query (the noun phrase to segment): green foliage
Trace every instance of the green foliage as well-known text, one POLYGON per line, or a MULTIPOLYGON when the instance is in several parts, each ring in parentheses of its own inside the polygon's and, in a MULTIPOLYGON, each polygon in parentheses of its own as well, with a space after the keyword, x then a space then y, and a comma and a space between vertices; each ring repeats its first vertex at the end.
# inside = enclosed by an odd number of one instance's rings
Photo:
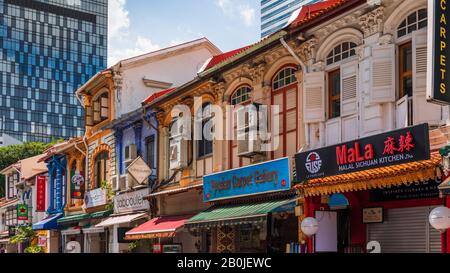
POLYGON ((151 253, 152 249, 152 240, 150 239, 144 239, 142 240, 134 241, 130 243, 129 242, 128 248, 130 252, 132 252, 139 247, 143 246, 148 247, 148 249, 151 253))
POLYGON ((102 189, 106 190, 106 195, 108 202, 108 203, 106 206, 106 210, 112 210, 114 209, 114 205, 112 201, 112 200, 115 195, 115 194, 110 183, 107 182, 109 181, 102 181, 101 186, 102 189))
POLYGON ((40 253, 44 253, 44 249, 42 247, 35 245, 33 246, 28 247, 23 251, 28 254, 31 253, 35 253, 39 254, 40 253))
MULTIPOLYGON (((61 143, 64 139, 57 139, 48 144, 42 143, 32 142, 16 145, 9 146, 0 148, 0 171, 11 165, 21 160, 41 154, 47 149, 56 144, 61 143)), ((0 197, 5 196, 5 188, 4 190, 5 182, 4 184, 5 178, 3 175, 0 175, 0 197)))
POLYGON ((13 244, 17 244, 27 242, 31 242, 33 238, 37 237, 37 233, 33 230, 31 225, 28 226, 21 226, 17 228, 17 230, 16 235, 10 238, 10 243, 13 244))

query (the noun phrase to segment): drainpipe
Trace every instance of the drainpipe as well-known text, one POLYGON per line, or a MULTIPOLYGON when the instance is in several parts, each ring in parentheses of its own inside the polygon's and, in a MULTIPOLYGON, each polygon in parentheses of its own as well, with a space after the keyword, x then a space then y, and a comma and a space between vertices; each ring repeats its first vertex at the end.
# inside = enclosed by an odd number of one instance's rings
MULTIPOLYGON (((293 57, 300 65, 305 74, 306 73, 308 72, 307 66, 305 64, 299 57, 295 52, 287 43, 284 38, 285 37, 281 37, 280 40, 281 43, 288 51, 293 57)), ((305 124, 304 126, 305 134, 305 146, 308 147, 310 146, 310 139, 309 128, 309 124, 305 124)))
MULTIPOLYGON (((85 154, 85 175, 85 182, 86 191, 89 191, 90 189, 90 183, 86 183, 89 180, 87 179, 88 173, 88 165, 89 163, 88 156, 89 155, 85 154)), ((84 135, 83 140, 84 146, 85 144, 86 152, 88 152, 88 150, 87 137, 88 136, 84 135)))

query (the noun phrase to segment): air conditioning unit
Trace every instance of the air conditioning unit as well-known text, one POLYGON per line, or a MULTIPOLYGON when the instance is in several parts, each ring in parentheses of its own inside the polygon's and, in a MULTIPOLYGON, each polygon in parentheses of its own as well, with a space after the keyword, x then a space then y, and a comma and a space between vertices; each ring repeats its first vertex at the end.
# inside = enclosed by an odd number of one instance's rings
POLYGON ((111 178, 112 187, 113 191, 117 191, 116 192, 125 190, 126 188, 126 176, 115 176, 111 178))
MULTIPOLYGON (((261 153, 262 143, 259 133, 259 112, 249 111, 245 108, 241 108, 237 114, 237 132, 238 154, 239 157, 252 157, 256 155, 261 153), (250 141, 250 136, 253 136, 251 140, 250 141)), ((259 104, 254 104, 257 110, 259 110, 259 104)))
MULTIPOLYGON (((137 158, 137 150, 136 145, 133 144, 126 147, 125 148, 125 163, 130 163, 137 158)), ((127 165, 126 167, 128 167, 127 165)))
POLYGON ((175 137, 170 140, 169 153, 169 166, 170 170, 178 170, 184 168, 188 166, 188 141, 186 140, 180 135, 175 137))

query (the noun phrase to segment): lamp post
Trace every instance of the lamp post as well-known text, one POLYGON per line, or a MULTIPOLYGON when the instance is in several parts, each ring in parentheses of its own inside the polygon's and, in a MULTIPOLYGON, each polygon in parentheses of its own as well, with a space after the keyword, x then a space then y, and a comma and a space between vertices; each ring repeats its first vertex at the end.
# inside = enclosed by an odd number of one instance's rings
MULTIPOLYGON (((310 238, 316 235, 319 230, 319 224, 316 218, 308 217, 304 219, 301 224, 301 229, 304 235, 305 235, 310 238)), ((313 251, 313 249, 311 249, 311 254, 313 251)))

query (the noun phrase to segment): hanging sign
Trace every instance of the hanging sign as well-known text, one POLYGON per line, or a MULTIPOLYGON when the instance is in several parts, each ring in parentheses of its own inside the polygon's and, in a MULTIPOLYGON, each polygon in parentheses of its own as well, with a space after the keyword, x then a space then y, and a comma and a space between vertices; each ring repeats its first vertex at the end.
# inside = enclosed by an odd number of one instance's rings
POLYGON ((70 180, 71 186, 71 195, 72 199, 78 200, 82 200, 84 199, 85 189, 85 181, 84 176, 82 172, 72 170, 71 173, 71 182, 70 180))
POLYGON ((137 211, 145 211, 150 209, 149 202, 143 198, 150 194, 149 188, 141 190, 127 193, 115 196, 113 199, 114 205, 114 213, 118 214, 123 213, 127 213, 137 211))
POLYGON ((85 208, 92 208, 104 205, 108 204, 107 203, 107 195, 106 190, 102 188, 100 188, 90 191, 85 194, 84 203, 85 208))
POLYGON ((26 204, 18 204, 17 207, 17 219, 20 221, 28 221, 29 214, 28 207, 26 204))
POLYGON ((291 176, 289 158, 280 159, 253 165, 237 169, 221 172, 206 176, 203 177, 204 187, 204 201, 209 202, 222 199, 226 199, 265 193, 283 191, 287 191, 291 189, 291 176))
POLYGON ((46 210, 46 177, 44 176, 37 176, 36 179, 36 212, 45 212, 46 210))
POLYGON ((417 161, 430 159, 429 129, 428 124, 424 124, 416 126, 402 129, 345 143, 327 147, 302 153, 296 155, 296 160, 297 180, 300 182, 330 176, 355 172, 387 166, 417 161))
POLYGON ((450 22, 450 0, 428 0, 429 6, 429 24, 428 28, 429 32, 428 39, 428 48, 429 52, 428 56, 431 56, 428 61, 428 70, 427 97, 429 101, 444 105, 450 105, 450 30, 449 26, 450 22))

